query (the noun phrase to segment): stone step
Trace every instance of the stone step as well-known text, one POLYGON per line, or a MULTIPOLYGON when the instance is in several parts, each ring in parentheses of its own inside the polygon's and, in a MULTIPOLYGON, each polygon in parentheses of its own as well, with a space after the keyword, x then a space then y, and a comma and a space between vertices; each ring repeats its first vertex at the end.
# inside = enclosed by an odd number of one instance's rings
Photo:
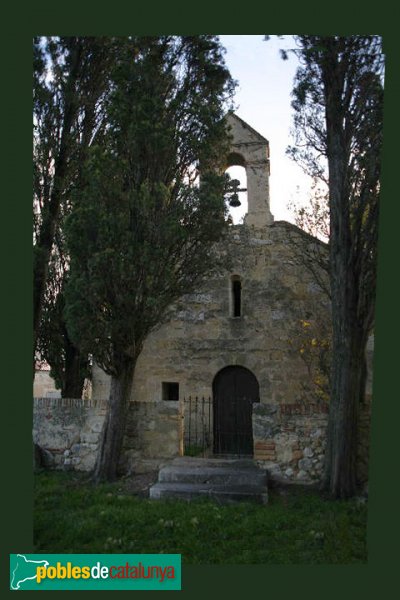
POLYGON ((261 469, 250 459, 238 459, 180 457, 175 459, 160 469, 157 483, 150 488, 149 497, 154 499, 167 498, 178 498, 188 500, 198 497, 211 497, 221 502, 250 501, 261 503, 267 503, 267 475, 265 470, 261 469))
POLYGON ((262 504, 266 504, 268 500, 267 486, 253 485, 224 485, 212 484, 190 483, 164 482, 158 482, 150 488, 149 494, 151 499, 170 499, 174 498, 189 501, 196 498, 206 497, 211 498, 223 503, 242 501, 253 502, 262 504))
POLYGON ((182 457, 177 457, 171 460, 168 465, 186 466, 195 467, 209 467, 240 468, 247 468, 258 469, 252 458, 235 458, 215 457, 209 458, 184 456, 182 457))
POLYGON ((251 485, 261 486, 266 485, 267 481, 266 472, 260 469, 254 468, 236 468, 221 466, 188 466, 168 465, 160 470, 158 480, 160 482, 196 483, 201 484, 218 484, 230 486, 251 485))

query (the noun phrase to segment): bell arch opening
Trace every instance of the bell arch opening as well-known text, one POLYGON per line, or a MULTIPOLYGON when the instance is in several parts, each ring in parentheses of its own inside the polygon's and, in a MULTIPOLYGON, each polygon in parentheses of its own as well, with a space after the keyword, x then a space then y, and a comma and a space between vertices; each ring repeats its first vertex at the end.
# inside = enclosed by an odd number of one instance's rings
POLYGON ((243 155, 238 152, 230 152, 227 157, 225 173, 230 177, 231 185, 227 198, 228 204, 228 215, 233 225, 241 224, 248 211, 247 178, 246 161, 243 155))
POLYGON ((234 225, 241 224, 245 216, 248 212, 247 174, 245 166, 243 165, 234 164, 228 167, 225 172, 230 178, 230 188, 227 195, 228 209, 228 214, 234 225))
POLYGON ((234 166, 240 166, 245 168, 246 166, 246 162, 244 156, 238 152, 230 152, 227 157, 226 163, 226 168, 228 168, 234 166))

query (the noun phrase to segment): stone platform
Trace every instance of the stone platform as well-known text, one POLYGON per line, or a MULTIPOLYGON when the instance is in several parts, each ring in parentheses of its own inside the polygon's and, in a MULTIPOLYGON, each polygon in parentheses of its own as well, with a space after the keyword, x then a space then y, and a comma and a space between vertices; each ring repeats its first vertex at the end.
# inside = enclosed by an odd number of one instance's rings
POLYGON ((232 459, 179 457, 160 469, 157 483, 150 488, 149 495, 151 499, 160 499, 175 498, 189 500, 201 497, 210 497, 222 503, 241 501, 247 501, 266 504, 268 500, 267 481, 266 471, 257 467, 252 459, 232 459))

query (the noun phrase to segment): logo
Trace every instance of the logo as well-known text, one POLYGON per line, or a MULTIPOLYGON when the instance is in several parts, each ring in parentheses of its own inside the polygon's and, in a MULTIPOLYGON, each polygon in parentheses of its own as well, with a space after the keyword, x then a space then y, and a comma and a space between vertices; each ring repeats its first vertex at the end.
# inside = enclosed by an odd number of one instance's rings
POLYGON ((15 590, 126 590, 181 590, 181 555, 175 554, 99 554, 51 554, 47 555, 37 554, 11 554, 10 559, 10 589, 15 590))

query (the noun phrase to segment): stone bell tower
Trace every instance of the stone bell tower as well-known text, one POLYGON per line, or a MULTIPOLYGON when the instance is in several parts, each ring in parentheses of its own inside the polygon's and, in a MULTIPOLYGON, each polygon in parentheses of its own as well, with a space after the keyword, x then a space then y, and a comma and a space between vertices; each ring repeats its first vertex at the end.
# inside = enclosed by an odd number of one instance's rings
POLYGON ((234 113, 230 113, 226 116, 232 138, 231 149, 227 162, 227 167, 234 166, 242 166, 246 169, 247 183, 248 212, 245 218, 245 224, 259 228, 264 228, 272 223, 274 219, 270 211, 269 184, 270 167, 269 162, 269 142, 262 136, 234 113))

